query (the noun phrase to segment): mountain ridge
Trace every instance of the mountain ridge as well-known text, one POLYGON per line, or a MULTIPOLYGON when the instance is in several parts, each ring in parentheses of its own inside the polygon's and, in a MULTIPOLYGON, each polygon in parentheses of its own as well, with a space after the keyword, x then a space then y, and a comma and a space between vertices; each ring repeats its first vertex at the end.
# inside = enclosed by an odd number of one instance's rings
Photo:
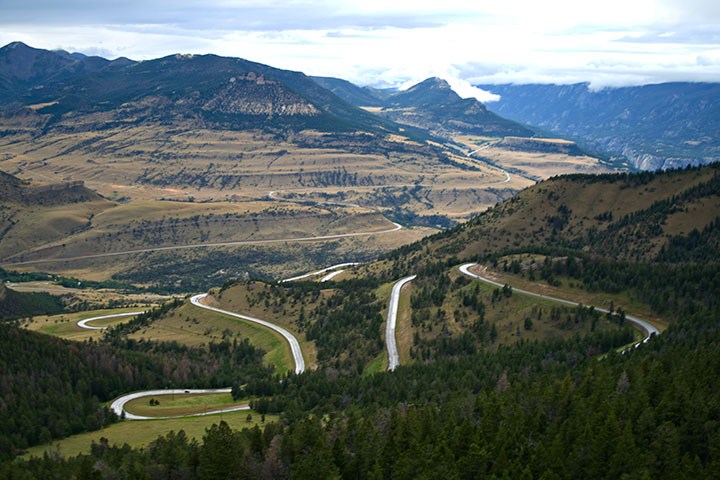
POLYGON ((607 88, 593 92, 587 83, 567 85, 543 84, 514 85, 510 84, 482 85, 477 86, 501 96, 500 100, 489 104, 491 110, 498 114, 578 141, 591 148, 626 157, 635 168, 646 170, 672 168, 709 163, 720 159, 720 83, 671 82, 633 87, 607 88))
POLYGON ((359 87, 345 80, 326 77, 313 77, 314 80, 348 101, 364 107, 374 107, 372 111, 380 116, 402 124, 426 129, 436 135, 443 137, 450 138, 456 135, 515 136, 529 137, 534 135, 533 131, 515 122, 501 117, 488 110, 483 103, 474 98, 461 98, 446 81, 437 77, 431 77, 404 90, 395 92, 359 87))
POLYGON ((344 100, 319 85, 303 73, 279 69, 245 59, 212 55, 190 55, 176 54, 137 63, 123 57, 111 61, 97 57, 76 58, 72 55, 32 48, 18 41, 0 48, 0 64, 6 67, 0 71, 0 109, 12 111, 27 105, 48 105, 37 109, 38 114, 51 114, 56 118, 67 113, 113 111, 121 117, 137 117, 138 109, 147 111, 143 116, 152 115, 161 109, 179 118, 196 118, 212 125, 233 125, 237 128, 283 125, 282 120, 301 114, 308 122, 290 120, 288 127, 296 129, 310 128, 332 131, 362 130, 398 134, 423 139, 428 137, 427 133, 415 129, 403 127, 367 112, 344 100), (241 77, 246 79, 248 74, 254 74, 254 88, 229 89, 230 84, 250 86, 247 82, 235 82, 241 77), (240 97, 248 99, 243 106, 239 104, 240 97), (129 107, 133 111, 122 113, 123 106, 129 107), (235 98, 217 98, 225 95, 235 98))

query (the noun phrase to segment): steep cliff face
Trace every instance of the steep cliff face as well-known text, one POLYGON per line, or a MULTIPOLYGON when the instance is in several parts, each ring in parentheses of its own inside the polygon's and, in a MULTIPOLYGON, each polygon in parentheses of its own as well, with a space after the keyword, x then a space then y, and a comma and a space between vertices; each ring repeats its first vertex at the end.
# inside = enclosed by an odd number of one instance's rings
POLYGON ((587 84, 563 85, 484 85, 480 87, 502 96, 500 101, 487 104, 491 110, 506 117, 564 136, 572 137, 585 146, 623 156, 636 168, 647 170, 702 164, 720 160, 720 83, 669 83, 636 87, 608 88, 597 91, 590 90, 587 84))
POLYGON ((203 111, 217 111, 228 114, 259 115, 301 116, 312 116, 321 114, 320 110, 306 99, 284 87, 275 80, 265 78, 262 74, 258 75, 251 71, 248 74, 230 78, 226 86, 221 88, 213 97, 202 106, 203 111))

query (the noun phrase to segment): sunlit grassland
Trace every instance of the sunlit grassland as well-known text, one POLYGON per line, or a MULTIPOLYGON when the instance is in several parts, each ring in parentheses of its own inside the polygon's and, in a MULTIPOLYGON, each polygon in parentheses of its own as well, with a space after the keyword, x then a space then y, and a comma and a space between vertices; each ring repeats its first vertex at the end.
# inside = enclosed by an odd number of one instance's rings
MULTIPOLYGON (((144 310, 144 308, 126 308, 95 310, 49 316, 38 316, 34 317, 28 322, 23 323, 23 327, 42 333, 72 340, 85 340, 91 338, 99 338, 104 334, 102 330, 94 330, 84 329, 77 326, 77 322, 84 319, 99 316, 140 311, 144 310)), ((89 323, 93 326, 110 326, 126 322, 132 318, 132 316, 124 316, 114 318, 98 320, 89 323)))
POLYGON ((228 423, 230 427, 236 429, 248 428, 279 420, 277 415, 266 415, 263 423, 261 415, 253 411, 244 410, 240 411, 203 416, 198 416, 175 419, 144 420, 136 421, 125 420, 97 431, 79 434, 60 440, 54 441, 47 445, 41 445, 30 448, 25 456, 41 456, 46 452, 52 453, 57 452, 66 457, 89 453, 92 442, 99 443, 101 438, 106 438, 110 445, 122 445, 126 443, 132 447, 145 447, 161 435, 165 435, 171 431, 178 432, 182 429, 190 439, 201 440, 207 428, 222 421, 228 423), (251 421, 247 420, 250 415, 251 421))
POLYGON ((190 346, 203 345, 213 342, 236 339, 241 340, 247 338, 252 345, 265 351, 264 361, 275 366, 277 373, 282 374, 294 367, 291 352, 288 344, 280 335, 263 326, 226 315, 195 307, 188 302, 177 309, 153 321, 150 325, 130 334, 128 338, 147 339, 158 341, 175 341, 181 344, 190 346))
POLYGON ((201 413, 242 405, 248 405, 248 399, 234 400, 231 393, 217 393, 213 394, 183 394, 150 396, 138 398, 126 403, 124 408, 128 412, 136 415, 158 417, 183 416, 201 413), (151 404, 151 400, 158 402, 151 404))

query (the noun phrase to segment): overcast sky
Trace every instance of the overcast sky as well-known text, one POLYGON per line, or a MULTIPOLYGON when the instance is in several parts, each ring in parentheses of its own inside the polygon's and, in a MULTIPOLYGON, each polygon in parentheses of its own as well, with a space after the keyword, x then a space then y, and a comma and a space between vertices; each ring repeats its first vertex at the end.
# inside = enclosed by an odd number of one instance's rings
POLYGON ((19 40, 37 48, 63 49, 113 58, 123 55, 139 61, 175 53, 209 53, 240 57, 282 68, 299 70, 309 74, 341 77, 362 85, 385 86, 408 86, 430 76, 445 77, 462 96, 489 97, 472 89, 469 84, 490 83, 561 83, 590 82, 592 88, 676 81, 720 81, 720 0, 550 0, 436 1, 407 0, 315 1, 303 0, 207 0, 203 2, 135 0, 19 0, 2 0, 0 7, 0 41, 2 45, 19 40))

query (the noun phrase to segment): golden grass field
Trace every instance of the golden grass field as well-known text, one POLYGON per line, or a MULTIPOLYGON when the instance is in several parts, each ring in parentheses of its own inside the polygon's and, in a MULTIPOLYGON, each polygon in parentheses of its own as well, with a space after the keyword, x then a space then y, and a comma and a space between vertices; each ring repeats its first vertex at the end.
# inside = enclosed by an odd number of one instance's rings
MULTIPOLYGON (((93 310, 81 312, 48 316, 36 316, 31 319, 22 323, 25 328, 42 333, 72 340, 83 341, 91 338, 95 339, 99 338, 104 334, 102 330, 96 330, 84 329, 75 325, 79 321, 87 318, 122 313, 140 311, 146 309, 142 307, 136 308, 126 308, 93 310)), ((125 316, 116 318, 99 320, 90 323, 94 326, 111 326, 125 322, 134 317, 131 316, 125 316)))
MULTIPOLYGON (((0 259, 5 263, 80 256, 148 248, 230 241, 249 241, 381 230, 393 225, 384 217, 400 210, 423 216, 441 215, 460 222, 512 196, 541 177, 577 171, 605 171, 597 160, 587 157, 551 156, 501 150, 497 138, 461 137, 454 139, 469 151, 489 142, 493 145, 481 154, 492 157, 496 167, 457 148, 438 144, 426 147, 399 135, 375 136, 357 131, 338 140, 336 135, 307 130, 280 136, 254 131, 229 131, 201 129, 182 124, 141 126, 125 125, 100 130, 89 127, 101 119, 91 116, 61 120, 61 127, 37 136, 37 125, 16 120, 11 133, 0 139, 0 170, 40 183, 80 180, 106 198, 57 206, 8 205, 0 214, 0 227, 10 227, 0 240, 0 259), (508 181, 500 167, 511 172, 508 181)), ((167 255, 149 253, 25 265, 8 265, 20 271, 45 271, 102 281, 157 262, 168 264, 167 255)), ((428 227, 368 237, 324 241, 327 258, 368 258, 414 241, 434 231, 428 227)), ((316 268, 318 246, 286 245, 281 250, 295 249, 297 261, 241 263, 247 268, 273 276, 286 269, 316 268)), ((269 244, 260 248, 229 248, 221 250, 234 257, 249 249, 266 258, 278 249, 269 244)), ((209 249, 172 252, 184 264, 211 253, 209 249)), ((177 271, 188 267, 179 262, 177 271)))
POLYGON ((79 232, 5 258, 9 262, 75 256, 179 245, 242 241, 256 241, 369 231, 379 231, 393 228, 393 224, 383 217, 371 211, 356 209, 342 209, 338 211, 292 204, 279 204, 275 202, 251 202, 244 204, 224 202, 203 203, 199 204, 162 201, 140 201, 115 206, 93 216, 88 225, 79 232))
MULTIPOLYGON (((471 150, 486 146, 474 156, 486 158, 493 164, 510 172, 512 178, 513 174, 528 180, 537 181, 542 180, 558 175, 576 173, 604 173, 614 171, 610 168, 599 162, 597 158, 586 156, 574 156, 561 153, 535 152, 531 147, 526 151, 506 148, 499 138, 468 136, 458 136, 453 139, 471 150)), ((533 139, 532 142, 564 145, 574 143, 561 139, 533 139)))
POLYGON ((165 417, 190 415, 248 404, 248 399, 234 400, 231 393, 218 393, 216 394, 190 394, 160 395, 153 397, 143 397, 132 400, 124 405, 125 410, 131 414, 154 417, 165 417), (151 398, 159 403, 155 405, 150 405, 151 398))
MULTIPOLYGON (((495 167, 468 157, 453 149, 444 149, 451 161, 477 170, 469 170, 441 162, 416 143, 393 134, 381 139, 389 150, 388 154, 366 150, 367 133, 357 133, 355 145, 350 137, 342 147, 334 144, 332 135, 311 131, 303 131, 283 139, 256 131, 221 131, 160 126, 127 126, 104 130, 67 133, 52 131, 39 138, 33 135, 33 126, 24 130, 16 125, 19 132, 0 139, 0 148, 6 154, 0 161, 0 169, 23 178, 44 182, 57 182, 67 180, 85 180, 86 185, 108 198, 127 198, 135 200, 177 199, 254 201, 266 198, 269 192, 279 190, 303 189, 306 195, 331 191, 360 191, 372 196, 374 191, 400 185, 423 188, 426 205, 409 203, 410 210, 426 214, 437 213, 464 218, 508 197, 489 199, 488 189, 498 189, 497 182, 506 179, 495 167)), ((589 157, 549 156, 506 151, 493 147, 482 153, 503 168, 515 168, 519 174, 501 187, 516 191, 531 184, 526 177, 534 179, 578 171, 605 171, 598 161, 589 157)), ((466 136, 454 139, 471 150, 489 139, 466 136)))
MULTIPOLYGON (((370 185, 415 184, 421 176, 439 183, 458 181, 452 174, 463 173, 417 153, 403 153, 404 148, 415 144, 402 137, 392 136, 382 139, 391 145, 391 154, 367 153, 353 145, 342 147, 329 147, 331 135, 306 130, 286 140, 256 131, 221 131, 143 126, 74 133, 51 132, 38 139, 31 135, 32 129, 0 140, 0 146, 6 154, 0 164, 0 169, 21 177, 43 182, 82 178, 89 187, 108 197, 113 195, 139 199, 176 198, 216 199, 233 198, 258 200, 272 190, 305 186, 312 188, 328 186, 370 185)), ((473 178, 464 180, 476 184, 486 183, 487 172, 465 174, 473 178)), ((367 134, 358 133, 358 139, 363 141, 367 134)))
MULTIPOLYGON (((138 253, 116 256, 57 261, 25 265, 18 265, 4 268, 20 271, 42 271, 96 281, 106 280, 132 269, 141 268, 152 270, 152 265, 164 265, 171 262, 180 264, 172 272, 177 275, 185 271, 192 273, 192 267, 185 267, 184 263, 192 263, 212 255, 225 257, 230 261, 216 271, 219 279, 221 275, 242 277, 248 266, 273 278, 279 279, 323 267, 328 263, 361 260, 415 241, 437 231, 426 227, 411 227, 389 233, 325 240, 294 242, 282 242, 273 244, 218 247, 205 247, 162 252, 138 253), (329 259, 321 264, 314 261, 321 254, 329 259)), ((221 284, 225 279, 208 281, 208 287, 221 284)), ((144 281, 133 280, 134 284, 145 285, 144 281)))
POLYGON ((48 445, 40 445, 28 449, 28 453, 21 458, 32 456, 42 456, 47 452, 51 454, 58 453, 65 457, 89 453, 92 442, 99 443, 101 438, 106 438, 109 444, 121 446, 126 443, 132 447, 145 447, 161 435, 182 430, 191 439, 196 438, 199 442, 205 434, 205 430, 214 424, 224 421, 233 429, 251 428, 257 425, 261 426, 265 423, 278 421, 278 415, 266 415, 263 423, 261 415, 251 410, 203 416, 199 416, 176 419, 132 421, 126 420, 97 431, 79 434, 60 440, 53 441, 48 445), (249 414, 252 420, 247 420, 249 414))
MULTIPOLYGON (((155 248, 225 242, 250 242, 248 246, 206 247, 180 250, 138 253, 96 258, 85 258, 5 266, 18 271, 44 271, 90 280, 106 280, 121 272, 169 259, 190 261, 214 252, 226 252, 234 257, 251 252, 257 252, 256 269, 277 275, 284 269, 310 269, 319 266, 307 262, 307 253, 324 248, 343 258, 346 252, 358 258, 365 257, 414 241, 434 231, 423 227, 346 238, 299 242, 262 244, 264 240, 290 239, 361 232, 383 232, 396 226, 380 214, 370 209, 347 207, 308 206, 284 202, 265 201, 238 203, 234 202, 196 203, 140 200, 126 204, 104 204, 104 210, 87 215, 85 227, 73 233, 51 237, 33 237, 30 227, 41 230, 40 225, 57 212, 54 208, 47 212, 41 208, 25 209, 21 215, 23 228, 14 227, 5 238, 17 239, 7 245, 0 241, 5 263, 43 260, 155 248), (295 252, 293 260, 276 263, 262 261, 262 258, 290 257, 286 255, 272 256, 272 251, 295 252), (20 241, 25 234, 31 237, 29 242, 20 241)), ((75 207, 83 211, 87 210, 83 202, 67 206, 70 211, 75 207)), ((68 215, 58 215, 60 221, 68 215)))
MULTIPOLYGON (((156 320, 146 327, 127 336, 134 339, 149 339, 157 341, 175 341, 181 344, 190 346, 205 345, 211 342, 218 342, 224 340, 243 339, 247 338, 253 346, 263 349, 266 353, 264 361, 275 366, 277 373, 282 374, 294 368, 292 357, 287 343, 280 335, 265 327, 225 315, 196 307, 187 302, 183 306, 156 320)), ((274 322, 273 318, 261 317, 262 319, 274 322)), ((238 310, 231 310, 240 313, 248 313, 238 310)))
POLYGON ((97 289, 83 288, 82 281, 77 288, 70 288, 59 285, 51 281, 31 281, 18 283, 6 283, 6 287, 19 292, 44 292, 65 297, 65 305, 77 306, 81 304, 90 308, 94 306, 104 306, 113 301, 117 305, 144 306, 158 304, 171 300, 173 296, 146 292, 130 293, 107 288, 97 289))

